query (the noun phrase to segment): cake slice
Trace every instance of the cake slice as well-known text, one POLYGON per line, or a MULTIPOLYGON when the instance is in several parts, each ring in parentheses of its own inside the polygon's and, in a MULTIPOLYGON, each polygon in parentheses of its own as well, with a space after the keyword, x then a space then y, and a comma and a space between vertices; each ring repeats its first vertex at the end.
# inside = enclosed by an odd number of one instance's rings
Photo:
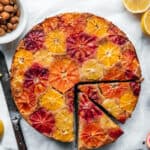
POLYGON ((81 85, 80 87, 80 91, 84 93, 89 99, 95 102, 100 105, 106 110, 119 121, 122 123, 124 123, 131 115, 135 107, 139 96, 140 88, 140 83, 136 82, 114 82, 110 83, 105 83, 95 84, 81 85))
POLYGON ((102 146, 113 142, 117 140, 117 138, 121 136, 123 133, 123 132, 120 127, 111 120, 106 114, 89 99, 87 95, 81 92, 79 92, 78 97, 78 149, 81 150, 91 150, 102 147, 102 146))

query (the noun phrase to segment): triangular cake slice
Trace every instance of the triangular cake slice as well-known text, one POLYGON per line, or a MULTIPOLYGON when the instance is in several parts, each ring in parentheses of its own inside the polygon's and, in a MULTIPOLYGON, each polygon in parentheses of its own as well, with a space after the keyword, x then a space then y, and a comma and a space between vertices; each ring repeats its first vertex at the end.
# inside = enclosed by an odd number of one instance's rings
POLYGON ((91 150, 102 147, 102 146, 113 142, 116 141, 118 137, 120 137, 123 133, 123 132, 120 127, 111 120, 106 114, 89 99, 84 93, 80 92, 79 91, 78 98, 78 149, 81 150, 91 150))
POLYGON ((100 105, 106 110, 119 121, 122 123, 124 123, 131 115, 135 107, 139 96, 140 90, 140 83, 136 82, 113 82, 111 83, 103 83, 95 84, 81 85, 80 87, 80 91, 81 91, 88 96, 89 99, 95 102, 100 105))

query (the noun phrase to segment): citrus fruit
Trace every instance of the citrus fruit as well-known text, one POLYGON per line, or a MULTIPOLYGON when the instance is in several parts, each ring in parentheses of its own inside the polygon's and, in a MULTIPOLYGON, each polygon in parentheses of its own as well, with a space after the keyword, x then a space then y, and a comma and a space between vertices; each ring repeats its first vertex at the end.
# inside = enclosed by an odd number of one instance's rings
POLYGON ((95 80, 100 79, 103 77, 103 66, 100 64, 99 64, 97 60, 93 59, 92 59, 90 60, 89 60, 83 63, 82 69, 81 70, 83 78, 91 80, 95 80))
POLYGON ((0 120, 0 139, 3 135, 4 131, 4 126, 2 120, 0 120))
POLYGON ((51 135, 51 134, 53 131, 55 124, 55 120, 54 115, 50 112, 49 112, 43 108, 39 108, 38 110, 30 115, 29 118, 30 121, 32 126, 37 130, 42 133, 46 134, 47 135, 51 135))
POLYGON ((81 33, 73 34, 69 36, 66 40, 67 40, 67 54, 72 58, 77 61, 77 62, 82 63, 93 56, 95 53, 98 46, 97 38, 96 36, 92 36, 86 33, 82 32, 81 33))
POLYGON ((110 112, 113 116, 117 117, 117 119, 120 119, 118 117, 120 117, 118 116, 124 112, 119 106, 119 104, 117 104, 117 100, 115 99, 108 99, 104 100, 104 101, 102 105, 102 106, 110 112))
POLYGON ((56 122, 55 126, 56 130, 54 131, 53 136, 54 137, 58 140, 60 140, 64 142, 69 142, 73 141, 74 137, 73 124, 73 113, 68 110, 69 109, 64 108, 60 110, 59 109, 59 113, 58 111, 55 116, 56 122))
POLYGON ((150 132, 147 136, 146 141, 147 147, 150 148, 150 132))
POLYGON ((103 83, 99 85, 99 86, 101 90, 103 95, 107 98, 116 98, 117 97, 118 98, 127 90, 129 86, 128 87, 128 83, 113 83, 107 84, 103 83))
POLYGON ((137 99, 136 98, 131 91, 129 91, 127 92, 121 96, 120 101, 120 107, 125 110, 130 114, 133 110, 135 107, 137 99))
POLYGON ((93 16, 94 17, 89 17, 91 18, 87 19, 87 24, 85 30, 87 33, 95 35, 99 37, 101 37, 107 35, 107 31, 109 27, 109 24, 107 23, 106 22, 103 18, 101 18, 93 16))
POLYGON ((49 66, 51 63, 53 59, 52 54, 46 50, 41 50, 39 51, 38 51, 34 54, 33 59, 34 63, 39 63, 45 67, 49 67, 49 66))
POLYGON ((30 51, 35 52, 43 48, 44 46, 45 35, 43 30, 41 29, 34 29, 32 30, 25 36, 24 41, 25 49, 30 51))
POLYGON ((50 88, 50 89, 47 90, 40 98, 40 105, 48 110, 55 111, 61 108, 62 107, 63 107, 65 100, 62 94, 61 94, 55 90, 50 88))
POLYGON ((146 11, 142 17, 141 23, 142 29, 146 34, 150 35, 150 10, 147 11, 147 13, 146 11))
POLYGON ((31 65, 31 64, 33 60, 33 57, 32 52, 24 50, 25 49, 20 49, 20 50, 16 52, 16 54, 14 58, 14 62, 13 60, 14 64, 12 65, 18 68, 16 69, 25 70, 31 65))
POLYGON ((97 147, 102 146, 104 142, 107 138, 107 137, 104 130, 97 124, 95 123, 90 123, 84 126, 86 127, 83 127, 83 130, 81 134, 81 139, 87 147, 93 147, 93 148, 97 147))
POLYGON ((65 39, 65 35, 62 31, 54 30, 56 31, 51 31, 51 32, 47 34, 46 38, 46 42, 45 42, 49 51, 53 54, 63 54, 67 51, 66 50, 65 44, 66 46, 65 39))
POLYGON ((53 62, 52 63, 50 67, 50 82, 53 87, 57 89, 56 90, 60 91, 60 92, 64 93, 68 90, 72 88, 77 82, 78 84, 79 78, 79 71, 76 63, 73 61, 69 59, 64 58, 60 59, 62 58, 58 59, 57 59, 53 62))
POLYGON ((109 41, 103 41, 99 47, 98 46, 97 54, 97 58, 104 66, 109 67, 115 64, 119 61, 120 57, 120 50, 119 46, 109 41))
POLYGON ((133 13, 143 13, 144 12, 149 8, 150 4, 150 0, 123 0, 123 3, 127 10, 133 13))
POLYGON ((44 66, 37 64, 39 63, 35 63, 25 72, 24 77, 24 81, 23 85, 25 89, 30 90, 32 90, 33 89, 35 94, 39 95, 42 92, 46 89, 48 82, 49 71, 48 69, 43 67, 44 66))
POLYGON ((94 104, 93 102, 89 100, 87 95, 80 93, 79 96, 79 114, 80 118, 84 119, 85 121, 89 121, 102 115, 102 111, 95 105, 94 104))

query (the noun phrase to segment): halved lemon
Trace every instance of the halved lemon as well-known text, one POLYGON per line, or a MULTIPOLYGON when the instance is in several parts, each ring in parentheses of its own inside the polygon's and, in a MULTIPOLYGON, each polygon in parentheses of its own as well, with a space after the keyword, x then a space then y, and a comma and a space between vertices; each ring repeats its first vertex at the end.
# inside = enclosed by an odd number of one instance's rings
POLYGON ((4 126, 2 120, 0 120, 0 139, 3 135, 4 131, 4 126))
POLYGON ((123 0, 123 3, 127 10, 133 13, 142 13, 146 11, 146 9, 147 11, 150 6, 150 0, 123 0))
POLYGON ((147 13, 146 11, 142 17, 141 24, 143 32, 149 35, 150 35, 150 10, 147 11, 147 13))

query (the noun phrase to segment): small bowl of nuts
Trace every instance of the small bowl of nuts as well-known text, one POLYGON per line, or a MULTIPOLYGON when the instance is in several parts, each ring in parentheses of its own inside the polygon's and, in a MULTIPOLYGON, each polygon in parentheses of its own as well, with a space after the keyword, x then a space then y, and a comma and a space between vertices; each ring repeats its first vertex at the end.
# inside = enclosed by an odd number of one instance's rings
POLYGON ((22 0, 0 0, 0 44, 3 44, 8 43, 18 38, 24 30, 26 26, 27 20, 27 14, 25 12, 25 6, 24 8, 22 0))

